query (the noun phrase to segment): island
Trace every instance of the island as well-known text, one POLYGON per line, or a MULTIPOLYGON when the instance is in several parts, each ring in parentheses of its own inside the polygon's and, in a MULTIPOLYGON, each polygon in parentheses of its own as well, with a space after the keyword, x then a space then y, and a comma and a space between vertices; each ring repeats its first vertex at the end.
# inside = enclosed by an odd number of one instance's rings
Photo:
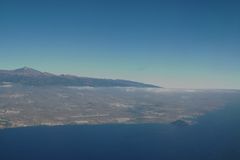
POLYGON ((184 126, 194 124, 196 118, 209 112, 223 107, 235 97, 239 95, 240 91, 220 90, 207 90, 171 89, 163 88, 153 85, 136 82, 121 80, 116 80, 87 78, 65 75, 55 75, 50 73, 38 71, 27 67, 11 71, 1 70, 0 73, 0 128, 8 128, 45 125, 49 126, 74 124, 75 125, 108 124, 127 124, 150 123, 158 123, 173 124, 179 126, 184 126))

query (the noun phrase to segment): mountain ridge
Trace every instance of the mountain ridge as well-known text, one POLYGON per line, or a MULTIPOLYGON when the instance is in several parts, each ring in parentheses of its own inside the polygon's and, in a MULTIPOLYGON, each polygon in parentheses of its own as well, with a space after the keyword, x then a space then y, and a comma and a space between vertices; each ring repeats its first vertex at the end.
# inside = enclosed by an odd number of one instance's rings
POLYGON ((0 83, 4 82, 8 82, 20 84, 24 85, 41 86, 49 86, 53 85, 66 86, 81 86, 102 87, 134 87, 147 88, 145 87, 154 88, 160 88, 159 86, 155 86, 155 85, 132 81, 128 80, 116 79, 108 79, 94 78, 71 75, 64 74, 58 75, 46 72, 42 72, 29 67, 24 67, 13 70, 0 70, 0 83))

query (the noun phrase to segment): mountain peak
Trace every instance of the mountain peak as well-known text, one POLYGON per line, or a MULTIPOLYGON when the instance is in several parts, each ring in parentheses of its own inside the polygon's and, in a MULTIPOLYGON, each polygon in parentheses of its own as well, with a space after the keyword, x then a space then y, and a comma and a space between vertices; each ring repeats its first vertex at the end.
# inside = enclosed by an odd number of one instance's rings
POLYGON ((32 71, 32 68, 25 66, 21 69, 29 70, 27 69, 31 69, 32 71))
POLYGON ((20 74, 26 75, 30 75, 35 76, 33 75, 38 76, 43 74, 43 73, 37 70, 33 69, 29 67, 24 66, 24 67, 14 70, 15 73, 20 74))
POLYGON ((24 67, 16 69, 17 70, 35 70, 29 67, 25 66, 24 66, 24 67))

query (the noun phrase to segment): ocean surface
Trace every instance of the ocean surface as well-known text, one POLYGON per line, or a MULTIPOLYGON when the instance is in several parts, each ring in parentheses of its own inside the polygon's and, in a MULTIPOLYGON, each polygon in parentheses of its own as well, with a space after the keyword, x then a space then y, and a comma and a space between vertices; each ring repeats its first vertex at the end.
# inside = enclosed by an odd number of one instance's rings
POLYGON ((163 124, 112 125, 94 125, 43 127, 36 127, 20 128, 0 130, 0 160, 86 160, 161 160, 240 160, 240 104, 233 104, 225 107, 224 109, 216 110, 198 118, 196 124, 188 126, 179 126, 163 124))

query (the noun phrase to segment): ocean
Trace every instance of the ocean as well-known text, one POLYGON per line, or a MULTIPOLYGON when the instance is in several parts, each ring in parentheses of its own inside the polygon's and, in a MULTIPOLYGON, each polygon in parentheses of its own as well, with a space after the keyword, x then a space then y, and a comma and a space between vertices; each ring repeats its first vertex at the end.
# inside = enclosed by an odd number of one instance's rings
POLYGON ((225 108, 210 112, 198 118, 196 124, 185 126, 177 126, 170 124, 119 124, 97 125, 72 125, 49 127, 44 126, 8 129, 0 130, 0 160, 89 160, 176 160, 236 160, 240 159, 240 104, 233 104, 225 107, 225 108))

